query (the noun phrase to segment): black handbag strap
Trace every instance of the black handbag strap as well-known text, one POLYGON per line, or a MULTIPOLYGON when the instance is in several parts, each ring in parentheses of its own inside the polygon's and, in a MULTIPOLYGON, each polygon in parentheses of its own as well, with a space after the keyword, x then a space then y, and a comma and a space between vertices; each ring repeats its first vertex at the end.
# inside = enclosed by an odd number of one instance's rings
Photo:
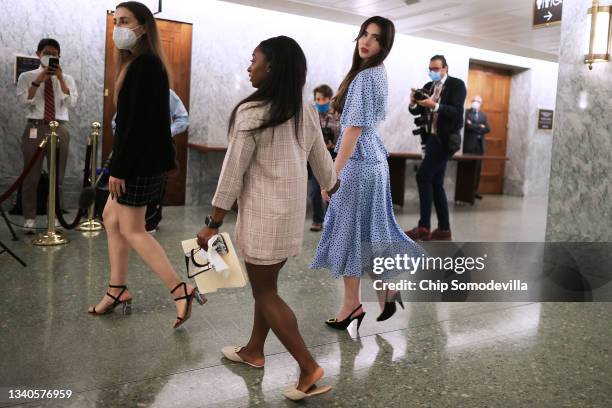
POLYGON ((189 278, 193 278, 198 275, 205 272, 210 270, 214 267, 209 263, 203 264, 198 263, 195 259, 195 253, 200 250, 202 249, 200 248, 192 248, 189 256, 185 255, 185 259, 187 268, 187 277, 189 278), (191 260, 192 264, 199 268, 206 268, 192 275, 189 274, 189 263, 191 260))
MULTIPOLYGON (((195 253, 203 249, 201 248, 192 248, 189 256, 185 255, 185 259, 187 270, 187 274, 188 278, 192 278, 200 274, 208 271, 214 268, 210 262, 203 264, 198 263, 195 259, 195 253), (195 266, 199 268, 206 268, 192 275, 189 274, 189 261, 195 266)), ((221 255, 228 254, 228 249, 227 244, 225 240, 220 233, 217 238, 218 239, 217 246, 217 252, 221 255)))

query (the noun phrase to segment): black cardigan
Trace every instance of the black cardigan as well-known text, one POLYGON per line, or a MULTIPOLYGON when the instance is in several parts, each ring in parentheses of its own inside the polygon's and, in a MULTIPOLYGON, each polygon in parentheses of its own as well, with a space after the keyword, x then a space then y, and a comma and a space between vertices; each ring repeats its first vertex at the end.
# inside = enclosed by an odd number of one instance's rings
POLYGON ((160 59, 150 54, 142 54, 132 61, 125 76, 117 101, 116 129, 113 146, 113 155, 110 167, 110 176, 122 179, 129 179, 139 176, 147 176, 158 175, 175 168, 174 153, 170 128, 169 87, 168 76, 160 59))

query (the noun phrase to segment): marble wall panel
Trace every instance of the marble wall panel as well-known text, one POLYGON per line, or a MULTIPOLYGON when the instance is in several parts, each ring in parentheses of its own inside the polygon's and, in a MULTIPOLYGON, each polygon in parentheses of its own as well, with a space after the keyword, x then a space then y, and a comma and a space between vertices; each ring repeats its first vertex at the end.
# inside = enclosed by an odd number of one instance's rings
POLYGON ((42 37, 54 37, 60 42, 61 52, 61 64, 65 73, 73 76, 80 96, 77 106, 71 111, 69 128, 71 135, 70 153, 66 173, 66 200, 69 205, 75 205, 82 178, 85 150, 91 122, 102 120, 102 96, 104 65, 104 35, 105 5, 103 1, 53 1, 23 0, 17 1, 1 0, 0 5, 0 24, 2 28, 0 35, 0 128, 0 187, 5 188, 20 174, 23 164, 20 145, 21 136, 25 125, 25 114, 15 95, 14 67, 15 55, 29 55, 34 56, 38 42, 42 37))
POLYGON ((612 207, 610 200, 612 193, 612 120, 610 114, 610 101, 612 85, 612 62, 595 63, 591 72, 583 62, 585 51, 587 10, 591 4, 591 0, 578 0, 564 4, 561 32, 561 50, 559 64, 559 80, 557 92, 556 117, 551 165, 546 239, 556 241, 612 241, 612 207))

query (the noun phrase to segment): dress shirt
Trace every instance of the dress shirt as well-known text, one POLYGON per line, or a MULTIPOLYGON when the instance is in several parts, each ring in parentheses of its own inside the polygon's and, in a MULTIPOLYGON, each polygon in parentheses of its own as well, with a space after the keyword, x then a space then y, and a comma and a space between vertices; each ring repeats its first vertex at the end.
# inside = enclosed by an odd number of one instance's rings
POLYGON ((188 128, 189 124, 188 113, 184 105, 181 100, 175 92, 170 88, 170 105, 171 127, 171 133, 173 137, 183 132, 188 128))
MULTIPOLYGON (((41 83, 39 88, 32 99, 28 99, 28 91, 32 83, 36 78, 44 69, 41 65, 38 69, 22 73, 18 78, 17 89, 17 95, 20 101, 27 110, 26 115, 26 119, 40 120, 44 120, 44 104, 45 106, 44 92, 45 82, 41 83)), ((53 86, 55 105, 55 116, 56 120, 65 121, 69 121, 69 108, 75 107, 77 101, 78 95, 75 82, 72 76, 64 73, 63 78, 70 92, 69 96, 63 92, 58 78, 54 75, 50 76, 53 86)))

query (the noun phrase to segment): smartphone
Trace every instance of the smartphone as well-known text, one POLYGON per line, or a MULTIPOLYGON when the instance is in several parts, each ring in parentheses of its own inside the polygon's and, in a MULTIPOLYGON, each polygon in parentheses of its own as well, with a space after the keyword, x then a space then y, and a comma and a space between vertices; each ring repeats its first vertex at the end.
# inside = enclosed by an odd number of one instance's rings
POLYGON ((49 73, 53 75, 54 75, 54 71, 59 65, 59 59, 54 57, 53 57, 49 59, 49 68, 50 68, 53 70, 49 73))

